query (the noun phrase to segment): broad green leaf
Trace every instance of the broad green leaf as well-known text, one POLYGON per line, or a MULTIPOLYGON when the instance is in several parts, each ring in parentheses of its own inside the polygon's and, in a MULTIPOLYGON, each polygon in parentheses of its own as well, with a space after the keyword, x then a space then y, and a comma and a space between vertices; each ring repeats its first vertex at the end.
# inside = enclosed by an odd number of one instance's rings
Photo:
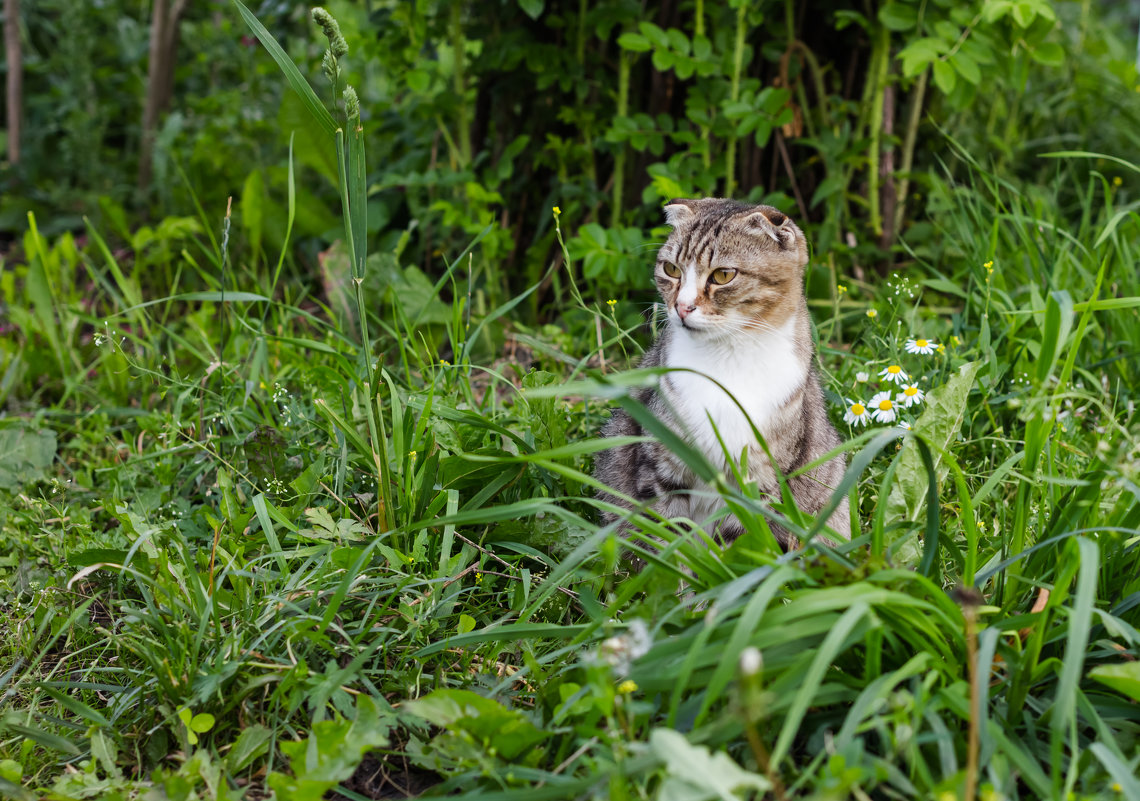
POLYGON ((945 46, 940 40, 930 37, 924 37, 911 43, 897 54, 897 58, 901 60, 903 67, 903 72, 906 77, 914 77, 918 75, 940 56, 944 52, 945 46))
POLYGON ((1099 666, 1089 671, 1089 677, 1140 703, 1140 662, 1133 661, 1099 666))
POLYGON ((549 737, 552 733, 538 728, 521 712, 509 709, 495 701, 467 690, 444 689, 437 690, 422 698, 404 704, 404 709, 447 731, 433 739, 433 746, 438 749, 451 749, 453 740, 470 738, 486 749, 494 748, 497 755, 508 761, 518 758, 549 737))
POLYGON ((879 20, 884 26, 893 31, 907 31, 913 29, 917 23, 917 6, 901 2, 889 2, 879 10, 878 15, 879 20))
POLYGON ((981 80, 981 72, 975 60, 965 53, 959 50, 950 60, 950 63, 961 77, 972 85, 978 85, 981 80))
POLYGON ((259 724, 254 724, 243 730, 226 755, 225 762, 227 769, 232 773, 237 773, 250 766, 252 762, 267 752, 273 733, 271 729, 259 724))
POLYGON ((461 614, 459 620, 457 627, 458 634, 464 634, 474 630, 476 623, 476 619, 466 614, 461 614))
POLYGON ((192 718, 189 724, 189 728, 196 733, 204 733, 210 731, 215 725, 215 718, 212 714, 206 713, 198 713, 192 718))
MULTIPOLYGON (((952 375, 946 384, 927 393, 924 412, 914 424, 915 433, 925 438, 932 446, 935 467, 940 483, 945 477, 947 469, 942 463, 940 451, 946 450, 959 432, 965 413, 969 394, 980 366, 980 362, 971 362, 961 367, 957 375, 952 375)), ((928 490, 928 479, 916 444, 908 440, 903 446, 895 482, 888 497, 887 522, 898 520, 914 521, 918 519, 928 490)))
POLYGON ((520 8, 533 20, 538 18, 543 12, 545 5, 545 0, 518 0, 520 8))
POLYGON ((21 424, 0 429, 0 489, 16 492, 26 483, 46 478, 57 450, 57 441, 55 431, 48 429, 34 429, 21 424))
POLYGON ((270 773, 266 781, 280 801, 320 801, 326 792, 351 776, 368 751, 386 746, 393 721, 387 713, 382 714, 373 700, 367 696, 359 696, 357 702, 357 715, 355 720, 322 721, 313 725, 309 739, 292 742, 278 742, 279 749, 288 757, 293 776, 277 772, 270 773))
POLYGON ((1065 53, 1064 49, 1060 44, 1053 42, 1044 42, 1029 51, 1032 58, 1039 63, 1047 66, 1058 67, 1064 64, 1065 58, 1065 53))
POLYGON ((637 52, 646 52, 652 49, 652 45, 646 37, 636 33, 628 32, 621 35, 618 39, 619 46, 626 50, 637 52))
POLYGON ((956 73, 953 68, 948 62, 941 60, 937 60, 933 62, 933 75, 936 86, 945 94, 950 94, 954 89, 957 83, 956 73))
POLYGON ((750 797, 749 789, 765 793, 772 786, 766 777, 744 770, 724 752, 711 753, 708 747, 691 744, 684 735, 672 729, 658 728, 650 733, 650 749, 665 767, 666 777, 656 796, 659 801, 704 801, 750 797))

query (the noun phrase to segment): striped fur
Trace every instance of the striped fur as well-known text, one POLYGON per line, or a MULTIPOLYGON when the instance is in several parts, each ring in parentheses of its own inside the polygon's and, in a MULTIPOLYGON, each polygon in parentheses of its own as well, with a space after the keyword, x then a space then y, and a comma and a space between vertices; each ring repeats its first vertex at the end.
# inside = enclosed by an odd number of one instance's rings
MULTIPOLYGON (((804 269, 808 259, 805 237, 795 223, 774 208, 718 199, 671 201, 665 212, 674 230, 659 252, 654 277, 668 312, 668 323, 642 361, 642 367, 677 367, 654 388, 640 389, 635 397, 729 475, 726 452, 736 461, 747 450, 748 477, 767 495, 779 497, 776 467, 786 476, 835 447, 841 441, 829 421, 815 367, 809 315, 803 291, 804 269), (771 454, 774 466, 753 434, 751 424, 759 430, 771 454)), ((618 493, 648 505, 666 518, 684 517, 711 528, 710 518, 720 512, 720 503, 680 460, 656 441, 613 448, 598 455, 595 476, 618 493)), ((841 455, 788 482, 800 510, 818 514, 842 476, 845 464, 841 455)), ((641 426, 619 409, 603 429, 603 436, 646 435, 641 426)), ((851 536, 846 498, 827 523, 842 539, 851 536)), ((716 534, 727 544, 741 534, 740 522, 729 516, 720 522, 716 534)), ((772 527, 784 548, 796 547, 796 540, 783 528, 772 527)), ((599 498, 621 506, 629 506, 613 493, 600 493, 599 498)))

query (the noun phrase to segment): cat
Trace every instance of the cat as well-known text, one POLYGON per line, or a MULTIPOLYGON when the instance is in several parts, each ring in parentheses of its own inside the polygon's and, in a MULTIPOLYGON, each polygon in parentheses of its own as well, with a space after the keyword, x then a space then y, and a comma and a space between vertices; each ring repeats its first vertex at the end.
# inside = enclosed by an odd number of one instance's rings
MULTIPOLYGON (((804 234, 791 219, 773 207, 711 198, 673 200, 663 208, 673 232, 658 252, 654 278, 667 311, 667 324, 641 362, 642 367, 686 368, 702 373, 675 371, 662 375, 656 388, 642 387, 633 396, 730 477, 725 450, 737 461, 746 447, 748 476, 764 495, 779 499, 780 491, 775 471, 747 420, 760 431, 776 464, 785 477, 839 445, 840 437, 829 421, 817 372, 809 313, 803 289, 808 253, 804 234), (708 378, 724 386, 747 412, 747 419, 730 396, 708 378)), ((720 499, 675 455, 657 441, 618 446, 598 454, 594 474, 604 485, 651 507, 665 518, 686 517, 702 526, 723 507, 720 499)), ((814 515, 827 503, 845 471, 842 454, 787 482, 799 509, 814 515)), ((644 436, 648 433, 623 410, 616 410, 602 431, 602 437, 644 436)), ((838 537, 850 539, 849 504, 845 497, 827 522, 838 537)), ((716 535, 727 546, 744 531, 739 521, 730 515, 719 522, 716 535)), ((798 540, 781 525, 769 524, 784 550, 798 548, 798 540)), ((630 504, 611 493, 599 492, 599 499, 630 509, 630 504)), ((603 513, 604 522, 613 523, 619 515, 603 513)))

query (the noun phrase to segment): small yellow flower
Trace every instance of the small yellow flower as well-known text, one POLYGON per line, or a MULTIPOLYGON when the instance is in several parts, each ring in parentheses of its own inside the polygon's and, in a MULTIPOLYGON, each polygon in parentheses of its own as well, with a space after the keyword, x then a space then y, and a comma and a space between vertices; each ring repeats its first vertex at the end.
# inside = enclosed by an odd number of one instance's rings
POLYGON ((413 450, 412 450, 408 452, 408 458, 414 461, 416 459, 417 455, 417 451, 413 450))
POLYGON ((1114 177, 1112 182, 1114 187, 1120 187, 1123 182, 1121 176, 1114 177))
POLYGON ((638 690, 638 685, 633 680, 627 679, 619 684, 617 688, 618 693, 623 694, 630 694, 638 690))
POLYGON ((440 365, 443 366, 450 366, 450 362, 444 359, 440 359, 440 365))
POLYGON ((866 316, 874 320, 878 315, 878 311, 872 308, 866 311, 866 316))
POLYGON ((945 345, 940 343, 937 347, 936 349, 939 354, 945 354, 946 350, 945 345))
POLYGON ((1121 784, 1119 783, 1113 783, 1112 788, 1113 792, 1122 792, 1123 789, 1121 784))
POLYGON ((555 216, 559 216, 561 213, 560 207, 556 206, 554 206, 552 210, 555 216))
POLYGON ((961 341, 957 335, 951 335, 950 342, 953 347, 957 347, 961 345, 961 341))
POLYGON ((837 290, 838 294, 844 294, 848 291, 848 287, 845 285, 838 285, 837 290))
POLYGON ((618 301, 615 299, 610 299, 605 302, 611 307, 611 310, 616 305, 618 301))
POLYGON ((992 273, 994 269, 994 264, 992 260, 984 263, 984 267, 987 271, 987 273, 992 273))

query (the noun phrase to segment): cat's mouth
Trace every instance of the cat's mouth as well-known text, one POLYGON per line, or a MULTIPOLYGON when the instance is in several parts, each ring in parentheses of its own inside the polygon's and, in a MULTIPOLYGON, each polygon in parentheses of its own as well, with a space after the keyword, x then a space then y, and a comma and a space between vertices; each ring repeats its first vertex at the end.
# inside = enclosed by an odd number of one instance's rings
POLYGON ((703 320, 694 319, 691 314, 685 317, 681 317, 678 313, 677 318, 681 327, 691 332, 706 332, 710 327, 707 321, 703 320))

